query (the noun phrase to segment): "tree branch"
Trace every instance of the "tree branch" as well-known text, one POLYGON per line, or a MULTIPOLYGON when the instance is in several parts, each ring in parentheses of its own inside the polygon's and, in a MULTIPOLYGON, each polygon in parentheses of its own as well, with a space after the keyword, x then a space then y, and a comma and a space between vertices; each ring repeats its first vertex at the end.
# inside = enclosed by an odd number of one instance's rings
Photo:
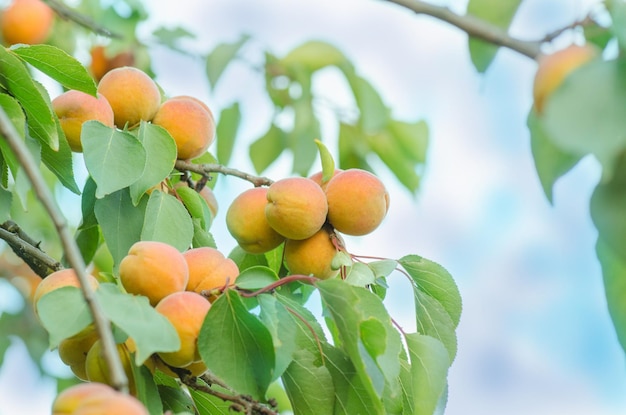
POLYGON ((175 166, 176 169, 180 171, 190 171, 205 176, 211 173, 221 173, 219 174, 234 176, 250 182, 256 187, 263 186, 269 186, 274 182, 267 177, 255 176, 239 170, 226 167, 220 164, 197 164, 187 161, 177 160, 175 166))
POLYGON ((49 256, 39 247, 39 243, 30 238, 14 221, 8 221, 0 225, 0 239, 4 240, 18 257, 24 261, 36 274, 43 278, 55 271, 63 269, 62 264, 49 256))
POLYGON ((75 271, 79 280, 82 293, 91 313, 99 336, 103 346, 103 353, 111 373, 112 385, 117 389, 128 393, 128 380, 123 368, 112 333, 110 322, 104 313, 94 294, 93 290, 87 279, 86 266, 70 231, 65 218, 56 205, 52 193, 48 188, 36 162, 10 120, 3 108, 0 105, 0 133, 9 145, 31 183, 34 192, 44 207, 52 221, 59 236, 66 256, 70 265, 75 271))
POLYGON ((422 14, 427 15, 448 23, 456 27, 465 32, 472 37, 483 40, 492 44, 508 48, 528 57, 535 59, 540 53, 541 42, 537 41, 525 41, 511 37, 508 33, 497 26, 488 22, 470 15, 458 15, 446 7, 438 6, 419 0, 383 0, 407 8, 418 14, 422 14))
POLYGON ((115 38, 119 39, 124 38, 119 34, 111 31, 95 22, 89 17, 82 14, 76 11, 57 0, 43 0, 48 6, 54 10, 59 17, 65 20, 70 20, 87 29, 97 34, 111 38, 115 38))

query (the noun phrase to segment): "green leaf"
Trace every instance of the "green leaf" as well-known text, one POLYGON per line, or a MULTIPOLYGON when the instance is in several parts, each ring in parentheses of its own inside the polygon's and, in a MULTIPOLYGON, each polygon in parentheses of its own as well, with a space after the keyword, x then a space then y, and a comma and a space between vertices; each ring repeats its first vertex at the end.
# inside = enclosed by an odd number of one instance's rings
POLYGON ((114 260, 115 267, 117 267, 122 259, 126 256, 131 246, 140 239, 144 221, 147 202, 141 202, 138 206, 133 206, 129 193, 127 189, 123 189, 95 201, 95 205, 94 210, 97 220, 100 225, 104 239, 114 260))
POLYGON ((382 411, 383 407, 381 399, 386 385, 390 385, 396 395, 401 394, 398 379, 400 371, 399 357, 402 347, 399 334, 392 325, 391 320, 384 306, 379 298, 364 288, 351 286, 340 280, 327 280, 316 283, 325 307, 332 317, 340 336, 344 348, 356 370, 358 375, 367 391, 375 403, 373 409, 375 413, 382 411))
POLYGON ((79 228, 87 228, 99 225, 98 224, 94 211, 96 200, 95 194, 96 190, 96 185, 92 178, 88 177, 85 183, 82 194, 81 201, 81 206, 82 220, 81 224, 79 228))
POLYGON ((77 334, 92 322, 92 317, 88 306, 83 297, 82 293, 79 288, 71 286, 59 288, 43 295, 36 304, 37 309, 37 313, 44 327, 48 332, 50 336, 50 347, 54 348, 63 340, 77 334))
POLYGON ((216 243, 211 233, 206 230, 198 218, 192 218, 193 228, 192 248, 205 247, 210 247, 217 248, 216 243))
MULTIPOLYGON (((194 164, 217 164, 218 162, 216 158, 209 152, 205 152, 203 155, 190 161, 194 164)), ((208 173, 208 180, 206 184, 209 188, 214 189, 219 177, 219 173, 208 173)), ((193 180, 197 181, 203 178, 201 175, 192 172, 191 175, 193 180)))
POLYGON ((380 158, 406 188, 412 192, 416 191, 420 183, 420 178, 416 171, 416 168, 418 163, 407 156, 408 154, 395 137, 391 135, 386 131, 382 131, 376 134, 367 136, 370 147, 380 158))
POLYGON ((430 337, 414 333, 405 335, 411 361, 412 389, 413 406, 415 415, 432 415, 435 411, 442 395, 446 389, 447 381, 447 375, 450 363, 447 351, 443 344, 436 339, 430 337))
POLYGON ((342 52, 334 46, 326 42, 316 40, 312 40, 304 43, 298 46, 291 51, 278 62, 286 68, 302 68, 312 73, 313 72, 328 66, 340 66, 348 61, 342 52))
POLYGON ((618 339, 623 349, 626 350, 626 303, 623 298, 626 296, 626 260, 623 254, 621 254, 608 244, 602 238, 598 238, 596 246, 596 250, 602 269, 606 298, 609 311, 618 339))
MULTIPOLYGON (((163 404, 163 410, 161 414, 169 410, 176 414, 183 412, 195 413, 194 411, 195 405, 192 397, 184 391, 174 382, 175 386, 158 385, 158 392, 163 404)), ((189 389, 191 396, 200 395, 201 396, 210 396, 205 394, 197 392, 193 389, 189 389)))
MULTIPOLYGON (((0 105, 6 114, 20 136, 24 139, 25 135, 26 118, 22 109, 17 100, 7 94, 0 93, 0 105)), ((6 140, 0 140, 0 152, 13 176, 15 178, 20 165, 17 159, 13 153, 6 140)))
POLYGON ((283 374, 282 379, 286 390, 295 413, 301 415, 332 414, 335 406, 335 393, 333 380, 328 368, 320 364, 318 359, 314 354, 307 350, 298 350, 293 354, 293 359, 287 369, 283 374))
POLYGON ((360 114, 358 124, 362 131, 369 134, 374 134, 379 132, 384 129, 388 122, 390 110, 384 103, 378 92, 374 88, 369 81, 357 75, 352 71, 343 71, 353 92, 360 114))
POLYGON ((160 27, 153 31, 152 35, 155 36, 160 43, 174 50, 180 50, 178 44, 181 39, 194 39, 195 35, 187 30, 183 27, 178 26, 171 29, 170 28, 160 27))
POLYGON ((345 282, 352 285, 362 287, 375 283, 375 276, 371 268, 367 265, 360 262, 356 262, 349 268, 349 272, 345 279, 345 282))
POLYGON ((455 330, 455 325, 450 316, 439 301, 427 294, 416 288, 415 287, 414 291, 417 325, 417 329, 420 334, 428 335, 441 341, 448 350, 450 361, 453 361, 457 352, 457 338, 455 330))
POLYGON ((626 45, 626 4, 620 1, 612 1, 607 3, 608 7, 607 8, 610 14, 612 21, 611 29, 617 40, 621 48, 624 48, 626 45))
POLYGON ((69 190, 76 194, 80 194, 80 190, 75 180, 73 166, 72 152, 60 124, 59 120, 55 118, 59 142, 59 149, 56 151, 47 146, 42 146, 41 153, 42 162, 47 166, 49 170, 53 172, 64 186, 69 190))
POLYGON ((175 165, 177 154, 176 143, 169 133, 162 127, 142 121, 139 128, 138 137, 146 152, 146 165, 150 168, 145 168, 140 178, 130 186, 131 197, 135 206, 146 191, 159 183, 168 177, 175 165))
POLYGON ((553 203, 553 189, 554 185, 559 178, 564 175, 576 165, 582 156, 575 156, 565 152, 555 145, 547 135, 541 119, 539 119, 534 111, 530 111, 527 122, 531 137, 531 147, 536 170, 540 180, 544 193, 550 202, 553 203))
MULTIPOLYGON (((467 9, 467 13, 487 22, 491 23, 505 30, 508 28, 522 0, 510 0, 494 2, 490 0, 470 0, 467 9)), ((492 62, 498 50, 497 46, 493 44, 473 37, 469 37, 469 49, 472 62, 476 68, 480 73, 484 73, 492 62)))
POLYGON ((116 285, 103 282, 95 293, 104 312, 111 321, 133 339, 136 345, 135 362, 140 365, 149 358, 151 354, 158 352, 172 352, 180 349, 180 340, 176 331, 168 319, 156 311, 150 304, 148 299, 143 296, 138 296, 122 293, 116 285))
POLYGON ((275 362, 275 358, 272 338, 268 330, 259 319, 248 311, 239 295, 233 290, 228 290, 213 303, 205 320, 198 339, 198 347, 202 358, 208 368, 219 378, 235 389, 238 393, 249 394, 255 399, 263 398, 272 378, 275 362))
POLYGON ((293 108, 295 115, 293 130, 288 135, 288 143, 289 147, 293 153, 293 172, 305 177, 310 170, 316 158, 317 150, 315 143, 315 139, 319 139, 321 135, 320 124, 314 112, 311 97, 310 96, 299 99, 294 103, 293 108))
POLYGON ((182 185, 175 187, 176 196, 180 199, 187 210, 191 218, 199 220, 201 228, 207 231, 210 227, 212 220, 212 214, 207 203, 200 194, 189 186, 182 185))
POLYGON ((419 121, 412 123, 391 119, 388 124, 388 130, 394 139, 399 148, 401 148, 406 158, 422 165, 426 160, 426 155, 428 148, 429 128, 425 121, 419 121))
POLYGON ((366 158, 371 151, 368 140, 366 140, 364 135, 357 126, 341 122, 339 129, 339 138, 338 142, 339 152, 339 166, 341 169, 358 168, 370 171, 374 171, 367 161, 366 158))
POLYGON ((134 380, 137 392, 136 396, 144 405, 147 408, 150 415, 162 415, 164 411, 160 394, 150 369, 144 365, 139 366, 135 365, 130 365, 132 370, 134 380))
POLYGON ((215 47, 211 53, 207 56, 206 65, 206 71, 209 82, 212 89, 215 89, 217 82, 228 65, 236 56, 238 52, 250 37, 247 35, 243 35, 238 41, 231 43, 222 43, 215 47))
POLYGON ((146 163, 146 151, 140 141, 132 134, 108 127, 97 121, 88 121, 83 124, 81 134, 85 164, 91 176, 97 184, 96 197, 100 198, 131 185, 142 176, 146 163))
POLYGON ((335 174, 335 163, 331 153, 328 149, 320 140, 316 139, 315 142, 318 148, 320 156, 322 167, 322 178, 321 183, 324 184, 328 182, 335 174))
POLYGON ((274 271, 267 267, 263 266, 252 266, 242 271, 237 278, 236 283, 237 288, 253 291, 263 288, 279 280, 278 276, 274 271))
POLYGON ((0 186, 0 223, 3 223, 10 218, 10 213, 12 202, 13 196, 11 192, 7 190, 0 186))
POLYGON ((377 279, 383 277, 388 277, 391 273, 395 271, 398 265, 398 261, 389 259, 385 260, 380 260, 371 262, 366 265, 372 270, 372 271, 377 279))
POLYGON ((226 108, 221 111, 218 123, 216 128, 217 154, 217 158, 220 164, 227 165, 232 154, 238 129, 241 121, 241 113, 239 103, 235 102, 231 106, 226 108))
POLYGON ((155 241, 164 242, 175 247, 181 252, 186 250, 190 247, 194 233, 192 221, 187 211, 181 202, 171 195, 162 192, 158 190, 154 190, 149 197, 145 213, 145 219, 141 234, 141 240, 148 241, 155 241))
MULTIPOLYGON (((199 412, 199 415, 231 415, 232 413, 230 409, 231 403, 227 401, 224 401, 214 396, 194 390, 195 389, 190 388, 190 394, 199 412)), ((217 385, 212 385, 211 387, 216 390, 223 393, 228 393, 228 391, 221 388, 217 385)))
POLYGON ((91 262, 99 246, 100 242, 100 229, 96 226, 87 228, 79 229, 76 233, 75 239, 78 246, 81 254, 85 263, 88 264, 91 262))
POLYGON ((266 133, 251 144, 249 148, 249 155, 257 174, 263 173, 282 153, 286 145, 286 133, 279 127, 272 123, 266 133))
POLYGON ((34 137, 43 144, 50 147, 56 151, 59 147, 59 142, 56 124, 54 115, 49 103, 48 97, 44 96, 31 76, 23 62, 14 53, 3 47, 0 47, 0 84, 7 90, 20 102, 26 114, 30 135, 34 137))
POLYGON ((73 57, 64 51, 56 47, 45 44, 39 44, 35 45, 20 45, 12 47, 12 51, 25 61, 49 76, 68 89, 78 90, 95 96, 97 89, 94 80, 83 65, 73 57))
POLYGON ((414 281, 418 289, 432 297, 440 303, 449 315, 455 327, 458 325, 462 309, 462 302, 459 290, 454 280, 447 270, 440 265, 434 262, 417 255, 406 255, 398 261, 411 277, 414 281))
POLYGON ((594 154, 604 167, 606 175, 610 176, 618 155, 626 146, 626 81, 626 59, 621 58, 613 61, 594 60, 573 71, 549 98, 545 106, 544 123, 546 133, 561 150, 574 156, 583 156, 590 153, 594 154))
POLYGON ((247 252, 237 245, 233 249, 228 256, 231 259, 236 263, 241 273, 245 270, 251 267, 258 266, 268 266, 268 262, 266 258, 263 254, 251 254, 247 252))

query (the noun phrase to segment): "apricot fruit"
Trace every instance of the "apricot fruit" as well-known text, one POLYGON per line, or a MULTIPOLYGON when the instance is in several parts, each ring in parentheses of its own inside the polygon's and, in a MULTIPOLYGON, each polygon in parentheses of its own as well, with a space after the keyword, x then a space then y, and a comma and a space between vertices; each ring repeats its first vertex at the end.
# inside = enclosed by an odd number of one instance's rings
POLYGON ((300 177, 293 177, 279 180, 270 185, 267 192, 267 203, 265 209, 266 218, 271 227, 286 238, 296 240, 306 239, 316 233, 326 221, 328 207, 326 196, 320 186, 311 179, 300 177))
POLYGON ((258 254, 267 252, 279 246, 286 239, 269 225, 265 212, 265 207, 267 204, 267 194, 268 188, 264 187, 256 187, 245 191, 238 195, 233 201, 229 207, 226 214, 226 224, 229 232, 237 242, 240 247, 249 253, 258 254))
POLYGON ((51 31, 54 20, 54 12, 48 5, 39 0, 15 0, 0 14, 0 26, 4 43, 8 45, 21 43, 28 44, 38 44, 44 42, 48 37, 51 31))
POLYGON ((205 200, 208 206, 213 218, 215 218, 218 212, 218 207, 219 207, 217 199, 212 189, 207 186, 204 186, 199 193, 201 197, 205 200))
POLYGON ((336 230, 348 235, 365 235, 376 229, 385 217, 389 207, 389 195, 384 185, 380 179, 371 173, 360 169, 348 169, 336 175, 328 182, 325 190, 328 203, 328 220, 336 230))
MULTIPOLYGON (((327 184, 330 179, 326 182, 322 182, 323 178, 323 171, 319 171, 308 177, 315 182, 324 190, 325 190, 327 184)), ((338 173, 344 171, 341 169, 335 169, 332 177, 331 178, 337 175, 338 173)))
POLYGON ((207 107, 200 104, 198 100, 187 97, 175 97, 167 100, 161 105, 152 120, 153 124, 158 125, 166 129, 174 139, 176 143, 178 154, 178 159, 186 160, 195 158, 205 153, 208 148, 215 138, 215 122, 212 115, 207 107))
POLYGON ((180 339, 181 346, 179 350, 175 352, 162 352, 158 354, 161 359, 170 366, 182 368, 201 360, 197 346, 197 340, 204 320, 211 306, 210 302, 200 294, 189 291, 185 291, 172 294, 164 298, 156 305, 155 310, 167 318, 174 327, 180 339))
POLYGON ((135 54, 131 51, 123 51, 111 57, 108 56, 105 46, 98 45, 91 48, 90 52, 91 60, 89 67, 92 76, 98 81, 108 72, 118 67, 131 66, 135 65, 135 54))
POLYGON ((145 407, 134 397, 117 391, 111 387, 105 384, 93 382, 74 385, 62 391, 55 399, 52 405, 52 415, 109 415, 113 414, 128 415, 148 415, 149 413, 145 407))
POLYGON ((154 307, 160 300, 172 293, 185 290, 189 277, 187 264, 183 256, 176 248, 163 242, 151 241, 139 241, 130 248, 127 256, 122 259, 119 268, 119 274, 122 285, 128 293, 146 296, 154 307))
POLYGON ((136 126, 141 120, 148 121, 152 120, 159 108, 161 101, 161 96, 160 91, 156 83, 144 72, 139 69, 132 67, 126 66, 113 69, 108 72, 103 76, 98 85, 98 92, 106 97, 110 104, 114 114, 114 123, 118 128, 131 127, 136 126))
POLYGON ((538 67, 535 75, 533 89, 534 105, 537 113, 541 115, 547 99, 563 82, 568 75, 581 66, 599 55, 597 48, 588 44, 583 46, 577 45, 572 45, 551 54, 541 55, 538 59, 538 67))
POLYGON ((284 254, 285 262, 291 274, 312 275, 320 279, 327 279, 336 275, 339 270, 333 270, 331 266, 333 259, 337 253, 337 249, 333 243, 328 229, 325 226, 312 236, 303 240, 294 240, 288 239, 285 244, 285 249, 284 254))
MULTIPOLYGON (((112 384, 110 369, 104 355, 102 343, 98 338, 94 343, 88 352, 85 361, 85 372, 89 381, 102 383, 110 385, 112 384)), ((129 350, 125 343, 116 344, 118 354, 129 383, 129 390, 131 394, 136 394, 136 389, 134 379, 132 366, 133 364, 129 350)))
MULTIPOLYGON (((80 288, 80 283, 75 271, 71 268, 67 268, 59 271, 54 272, 42 280, 37 287, 33 296, 33 303, 35 306, 35 311, 37 306, 37 302, 46 294, 54 290, 67 286, 71 286, 80 288)), ((97 288, 99 284, 95 277, 88 274, 87 277, 91 287, 94 291, 97 288)))
POLYGON ((88 352, 99 338, 98 334, 95 328, 92 324, 77 334, 60 342, 58 349, 59 356, 64 363, 67 364, 75 375, 82 380, 88 380, 86 369, 86 360, 88 352))
POLYGON ((184 252, 183 256, 186 260, 189 271, 189 279, 186 290, 198 293, 202 293, 202 291, 209 291, 227 286, 233 286, 236 279, 239 274, 239 269, 235 262, 231 259, 225 257, 219 250, 209 247, 199 247, 184 252))
POLYGON ((96 120, 110 127, 114 127, 114 116, 112 108, 106 98, 100 94, 96 97, 77 90, 69 90, 56 97, 52 102, 52 107, 55 112, 72 151, 78 152, 82 152, 81 133, 83 123, 90 120, 96 120))

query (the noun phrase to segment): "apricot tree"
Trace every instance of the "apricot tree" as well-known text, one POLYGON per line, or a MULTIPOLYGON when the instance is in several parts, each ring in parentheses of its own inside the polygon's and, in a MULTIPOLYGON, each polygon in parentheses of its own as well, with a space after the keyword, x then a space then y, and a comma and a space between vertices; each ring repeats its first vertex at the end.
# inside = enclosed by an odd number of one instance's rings
MULTIPOLYGON (((237 103, 220 111, 191 96, 171 96, 155 82, 146 46, 136 32, 148 13, 139 2, 125 2, 130 14, 92 0, 71 8, 57 1, 15 0, 15 7, 50 6, 57 21, 38 38, 13 38, 2 31, 6 47, 0 47, 0 236, 12 250, 3 252, 4 264, 16 255, 31 271, 12 266, 11 280, 18 284, 28 281, 24 294, 33 306, 16 315, 2 314, 1 328, 34 327, 22 334, 35 360, 48 348, 55 349, 76 376, 53 404, 53 413, 223 414, 235 411, 252 414, 274 414, 289 410, 296 414, 431 414, 445 407, 447 372, 457 353, 456 330, 461 314, 461 297, 452 276, 440 265, 409 252, 398 258, 365 257, 351 251, 341 234, 364 237, 382 225, 393 198, 368 161, 376 156, 411 193, 418 189, 429 132, 425 122, 397 120, 379 94, 339 49, 325 42, 308 41, 280 57, 266 50, 262 67, 267 95, 276 109, 267 131, 249 146, 249 156, 256 171, 252 174, 230 166, 242 113, 237 103), (338 151, 328 151, 313 106, 312 76, 331 65, 340 71, 354 96, 357 116, 339 120, 338 151), (237 197, 224 213, 227 226, 238 246, 230 252, 220 252, 211 233, 219 199, 211 190, 217 180, 245 180, 251 188, 237 197), (385 307, 387 289, 399 275, 408 278, 414 291, 416 333, 406 333, 385 307), (74 228, 64 216, 52 194, 62 189, 81 196, 81 218, 74 228), (284 153, 291 153, 293 177, 268 178, 260 175, 284 153), (35 68, 67 91, 55 98, 36 80, 35 68), (321 298, 322 319, 310 311, 313 292, 321 298), (86 167, 88 177, 79 180, 77 160, 86 167), (85 63, 73 57, 90 55, 85 63)), ((591 200, 592 214, 599 231, 598 253, 604 268, 609 306, 622 344, 626 336, 621 291, 626 265, 623 253, 624 226, 622 114, 624 95, 621 59, 595 52, 544 67, 542 94, 528 118, 538 175, 549 199, 553 183, 588 153, 600 160, 606 174, 591 200)), ((540 47, 560 34, 555 32, 538 41, 519 41, 505 32, 521 1, 470 1, 466 17, 418 0, 389 1, 447 22, 469 33, 471 58, 479 71, 485 71, 501 45, 534 59, 542 56, 540 47)), ((582 28, 581 38, 601 52, 612 39, 622 47, 625 2, 606 4, 608 23, 598 24, 592 15, 566 29, 582 28)), ((207 80, 213 88, 250 38, 246 37, 220 45, 205 54, 207 80)), ((153 33, 159 43, 177 51, 187 31, 161 28, 153 33)))

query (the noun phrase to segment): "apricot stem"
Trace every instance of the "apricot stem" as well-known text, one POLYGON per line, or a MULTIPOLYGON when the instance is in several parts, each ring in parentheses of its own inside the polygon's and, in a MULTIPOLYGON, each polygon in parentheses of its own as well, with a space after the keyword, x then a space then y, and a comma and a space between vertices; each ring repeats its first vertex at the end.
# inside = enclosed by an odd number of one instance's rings
POLYGON ((53 224, 60 239, 67 259, 70 265, 76 272, 82 293, 91 313, 103 346, 104 357, 111 371, 111 378, 113 387, 128 394, 128 380, 118 353, 111 329, 110 321, 103 312, 101 307, 95 296, 92 288, 88 281, 85 264, 79 249, 68 226, 67 221, 56 204, 52 194, 36 162, 10 120, 4 109, 0 106, 0 133, 6 140, 30 181, 35 194, 44 207, 53 224))
POLYGON ((248 173, 219 164, 214 163, 208 164, 197 164, 187 161, 181 160, 177 160, 175 166, 176 169, 180 171, 190 171, 205 176, 211 173, 217 173, 237 177, 250 182, 256 187, 263 186, 270 186, 274 181, 266 177, 252 175, 248 173))

